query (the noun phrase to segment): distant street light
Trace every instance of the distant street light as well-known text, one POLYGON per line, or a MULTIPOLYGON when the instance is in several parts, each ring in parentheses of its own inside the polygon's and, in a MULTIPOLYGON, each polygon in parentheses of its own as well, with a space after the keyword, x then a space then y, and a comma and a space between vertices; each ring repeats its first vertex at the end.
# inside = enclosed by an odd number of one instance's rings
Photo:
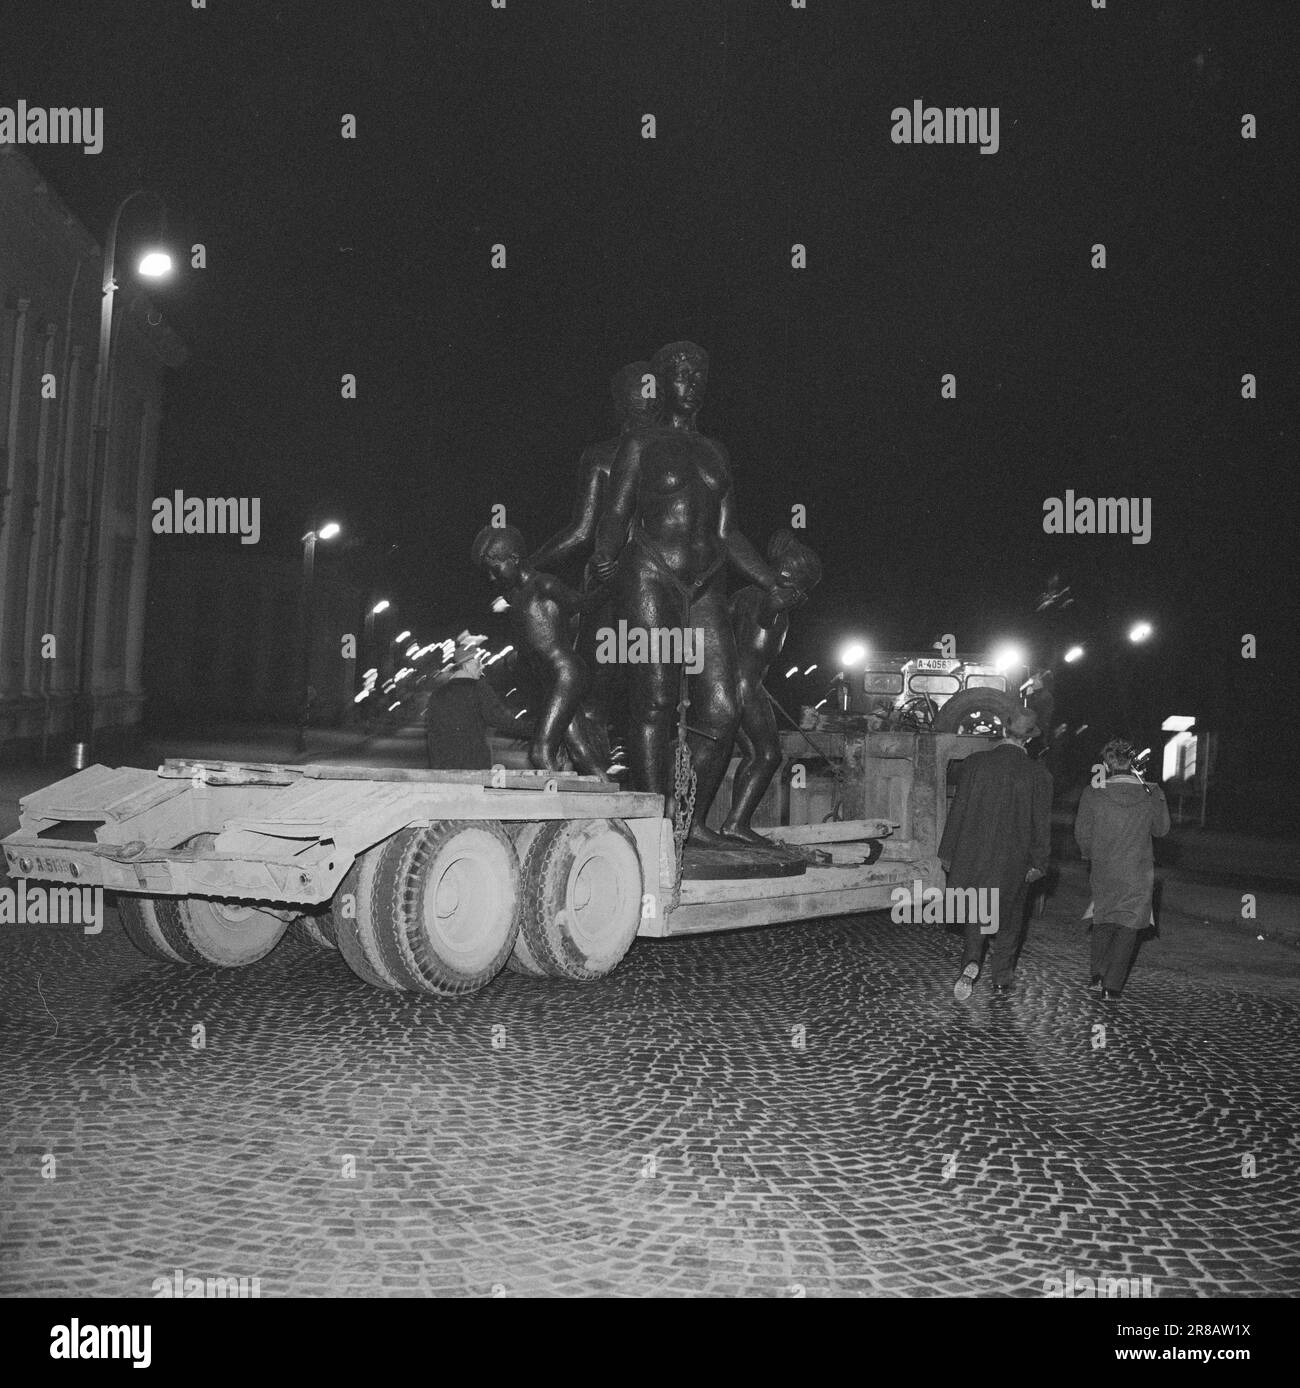
POLYGON ((411 632, 408 630, 404 630, 397 635, 394 639, 394 644, 399 644, 411 636, 411 632))
POLYGON ((798 672, 799 667, 795 665, 789 668, 785 673, 785 678, 788 679, 798 672))
POLYGON ((1078 645, 1074 645, 1065 653, 1064 657, 1065 663, 1075 663, 1083 657, 1084 653, 1084 648, 1078 645))
MULTIPOLYGON (((99 342, 92 393, 91 414, 93 441, 86 502, 87 544, 78 676, 77 741, 83 744, 73 758, 83 766, 92 761, 95 719, 93 670, 98 597, 103 491, 105 483, 112 399, 112 355, 115 342, 114 323, 116 249, 121 216, 127 204, 138 197, 150 197, 161 203, 160 195, 139 188, 120 200, 111 218, 103 252, 99 342)), ((140 272, 156 279, 171 271, 170 257, 156 248, 145 253, 138 266, 140 272)))
POLYGON ((391 605, 389 601, 385 599, 375 604, 371 609, 371 616, 380 614, 389 609, 391 605))
POLYGON ((1143 643, 1150 638, 1153 633, 1153 628, 1149 622, 1142 621, 1135 624, 1128 632, 1128 639, 1135 644, 1143 643))
POLYGON ((817 663, 812 664, 803 671, 805 677, 814 672, 818 667, 817 663))
POLYGON ((301 675, 303 690, 303 702, 299 718, 296 748, 299 753, 306 751, 306 730, 311 711, 312 675, 311 613, 315 547, 318 539, 327 541, 340 533, 340 526, 335 522, 328 522, 318 528, 314 523, 301 538, 303 546, 303 568, 300 607, 300 625, 302 658, 301 675))
POLYGON ((865 645, 860 642, 855 641, 847 644, 841 649, 839 660, 842 666, 851 668, 863 662, 867 657, 867 650, 865 645))

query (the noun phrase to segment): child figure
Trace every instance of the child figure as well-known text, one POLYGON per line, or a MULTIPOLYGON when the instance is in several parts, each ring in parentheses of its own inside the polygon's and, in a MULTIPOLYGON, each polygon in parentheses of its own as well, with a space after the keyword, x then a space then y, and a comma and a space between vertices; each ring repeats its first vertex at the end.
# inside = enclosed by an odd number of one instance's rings
POLYGON ((771 661, 780 653, 788 634, 789 613, 803 602, 822 577, 822 565, 816 554, 787 529, 776 532, 769 545, 767 558, 778 576, 779 585, 769 592, 755 586, 744 587, 731 596, 730 607, 739 660, 739 692, 741 719, 736 738, 742 758, 734 776, 731 807, 720 831, 726 836, 770 848, 775 845, 750 827, 750 821, 782 759, 778 729, 763 682, 771 661))
POLYGON ((570 617, 595 605, 604 596, 600 589, 581 595, 551 575, 527 566, 527 548, 521 533, 515 526, 488 527, 483 528, 474 539, 471 554, 474 565, 484 570, 492 584, 508 601, 519 644, 542 669, 550 687, 530 751, 530 762, 536 769, 559 770, 559 743, 565 738, 576 769, 585 774, 603 774, 590 721, 581 703, 589 682, 586 667, 572 649, 570 617))

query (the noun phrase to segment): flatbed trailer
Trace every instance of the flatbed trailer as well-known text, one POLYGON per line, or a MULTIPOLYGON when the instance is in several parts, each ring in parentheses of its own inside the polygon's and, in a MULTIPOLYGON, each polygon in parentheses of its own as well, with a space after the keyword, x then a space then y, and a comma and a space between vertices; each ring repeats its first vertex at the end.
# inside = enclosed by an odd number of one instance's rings
POLYGON ((897 887, 942 883, 936 849, 942 822, 947 764, 988 741, 947 735, 890 733, 825 743, 841 791, 829 823, 816 796, 785 795, 754 822, 770 838, 817 848, 834 861, 791 876, 684 881, 663 799, 595 777, 504 769, 464 772, 171 759, 156 770, 93 766, 22 799, 19 829, 2 841, 10 877, 115 891, 127 936, 150 958, 167 962, 239 968, 265 956, 293 924, 321 947, 338 949, 354 972, 375 987, 453 995, 480 989, 503 967, 537 977, 597 979, 615 968, 637 936, 658 938, 887 908, 897 887))

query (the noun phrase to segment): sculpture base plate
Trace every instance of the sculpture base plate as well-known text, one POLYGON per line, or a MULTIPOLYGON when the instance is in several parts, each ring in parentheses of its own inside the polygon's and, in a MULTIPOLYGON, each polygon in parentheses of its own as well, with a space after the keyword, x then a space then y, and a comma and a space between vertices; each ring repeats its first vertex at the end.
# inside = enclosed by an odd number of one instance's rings
POLYGON ((795 876, 806 873, 807 862, 784 854, 765 849, 743 845, 722 849, 689 845, 684 848, 682 880, 712 880, 795 876))

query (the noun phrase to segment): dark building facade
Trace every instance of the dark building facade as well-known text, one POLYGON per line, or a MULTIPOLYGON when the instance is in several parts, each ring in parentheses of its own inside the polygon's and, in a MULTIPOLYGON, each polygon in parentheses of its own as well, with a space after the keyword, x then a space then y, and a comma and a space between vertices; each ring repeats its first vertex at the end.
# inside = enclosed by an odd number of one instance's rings
MULTIPOLYGON (((12 145, 0 146, 0 757, 15 758, 48 749, 58 755, 73 738, 79 693, 90 553, 90 482, 93 450, 92 407, 98 356, 102 275, 102 249, 53 192, 32 163, 12 145)), ((123 287, 115 304, 106 463, 101 496, 89 686, 93 696, 97 751, 124 744, 140 721, 144 694, 141 677, 150 523, 165 373, 183 363, 187 351, 140 292, 123 287)))

